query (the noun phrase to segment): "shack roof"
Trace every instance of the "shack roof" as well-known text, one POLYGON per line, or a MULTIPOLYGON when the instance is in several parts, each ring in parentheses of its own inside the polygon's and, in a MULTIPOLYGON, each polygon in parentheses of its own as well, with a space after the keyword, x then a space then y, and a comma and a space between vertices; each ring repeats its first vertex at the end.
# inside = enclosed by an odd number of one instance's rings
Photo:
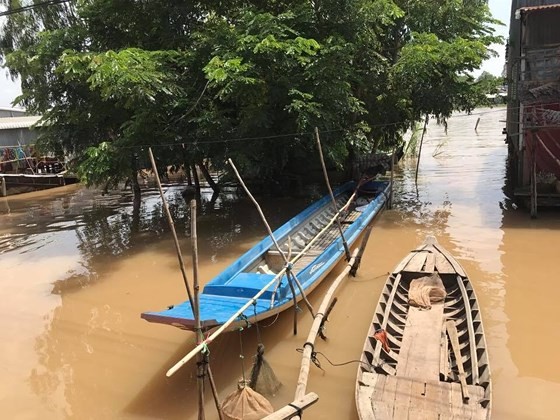
POLYGON ((560 9, 560 3, 556 4, 551 4, 547 5, 533 6, 524 7, 517 9, 522 13, 528 13, 539 12, 547 10, 560 9))
POLYGON ((24 128, 30 128, 40 120, 42 116, 22 116, 20 117, 6 117, 0 118, 0 130, 4 130, 24 128))

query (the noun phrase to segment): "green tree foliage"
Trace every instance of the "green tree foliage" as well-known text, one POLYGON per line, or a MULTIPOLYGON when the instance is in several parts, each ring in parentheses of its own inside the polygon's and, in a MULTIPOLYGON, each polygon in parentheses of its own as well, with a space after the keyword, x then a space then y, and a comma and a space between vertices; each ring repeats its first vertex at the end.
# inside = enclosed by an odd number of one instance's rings
MULTIPOLYGON (((168 164, 199 164, 208 159, 218 169, 231 156, 242 171, 265 179, 275 177, 288 167, 318 159, 310 131, 319 126, 328 160, 341 166, 353 153, 392 148, 400 142, 402 132, 427 113, 445 119, 454 109, 471 110, 481 98, 470 73, 492 54, 488 45, 499 40, 491 33, 493 23, 485 0, 415 0, 227 1, 178 2, 170 0, 81 0, 60 5, 37 7, 31 11, 10 15, 0 33, 0 50, 6 67, 21 78, 23 95, 16 101, 33 112, 41 113, 47 128, 41 141, 46 148, 73 156, 83 180, 91 184, 115 182, 133 175, 139 166, 147 166, 145 148, 153 145, 160 162, 168 164)), ((11 0, 11 9, 20 6, 19 0, 11 0)))

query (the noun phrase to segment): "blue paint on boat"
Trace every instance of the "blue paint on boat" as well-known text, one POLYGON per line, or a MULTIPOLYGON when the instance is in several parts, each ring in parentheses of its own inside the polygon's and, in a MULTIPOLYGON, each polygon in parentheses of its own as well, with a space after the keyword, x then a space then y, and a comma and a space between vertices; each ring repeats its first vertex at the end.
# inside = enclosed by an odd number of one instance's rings
MULTIPOLYGON (((243 255, 206 285, 199 297, 201 325, 204 330, 219 326, 225 322, 274 278, 275 274, 265 274, 253 271, 249 272, 267 251, 275 249, 272 239, 267 236, 243 255)), ((314 288, 332 269, 345 253, 342 237, 338 236, 308 264, 295 273, 306 293, 314 288)), ((244 313, 240 321, 246 318, 250 321, 272 315, 293 305, 293 296, 285 274, 281 279, 279 287, 276 282, 264 292, 244 313)), ((387 181, 368 182, 368 195, 372 190, 377 192, 375 198, 361 208, 361 213, 356 219, 345 226, 344 237, 350 247, 386 203, 390 187, 387 181)), ((187 329, 194 330, 194 315, 188 300, 166 310, 142 313, 141 317, 151 322, 168 324, 187 329)), ((313 204, 273 232, 278 243, 282 243, 289 235, 309 221, 310 217, 323 208, 331 206, 331 196, 327 195, 313 204)), ((356 187, 355 182, 349 182, 334 190, 335 197, 352 193, 356 187)), ((301 299, 300 291, 296 288, 296 300, 301 299)))

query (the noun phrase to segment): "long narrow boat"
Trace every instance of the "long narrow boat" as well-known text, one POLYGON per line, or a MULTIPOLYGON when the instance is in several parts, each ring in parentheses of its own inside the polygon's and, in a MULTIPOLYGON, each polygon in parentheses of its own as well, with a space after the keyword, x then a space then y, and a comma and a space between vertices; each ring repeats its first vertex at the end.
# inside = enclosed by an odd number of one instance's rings
MULTIPOLYGON (((346 254, 335 219, 338 214, 347 245, 351 246, 386 203, 390 188, 389 181, 371 181, 354 194, 358 185, 350 181, 333 191, 339 212, 335 211, 330 195, 324 197, 290 220, 272 234, 284 253, 290 248, 292 257, 289 266, 306 294, 310 293, 346 254)), ((254 322, 274 315, 294 305, 294 293, 297 302, 303 297, 297 285, 290 285, 285 272, 286 263, 271 237, 267 236, 206 285, 199 297, 201 326, 206 331, 224 324, 250 301, 254 301, 231 326, 243 325, 247 322, 254 322), (257 298, 253 298, 266 288, 257 298)), ((166 324, 193 331, 195 327, 193 311, 188 300, 162 311, 141 313, 141 317, 151 322, 166 324)))
POLYGON ((365 343, 358 372, 355 396, 359 419, 490 419, 492 392, 488 356, 482 322, 474 290, 463 268, 433 237, 428 237, 424 243, 403 259, 388 277, 376 309, 365 343))

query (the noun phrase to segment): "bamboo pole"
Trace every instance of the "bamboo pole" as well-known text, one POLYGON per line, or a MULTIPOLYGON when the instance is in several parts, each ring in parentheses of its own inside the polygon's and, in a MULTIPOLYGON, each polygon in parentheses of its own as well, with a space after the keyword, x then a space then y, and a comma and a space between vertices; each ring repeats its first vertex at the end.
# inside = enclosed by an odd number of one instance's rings
MULTIPOLYGON (((284 261, 286 266, 289 267, 289 261, 284 252, 279 245, 273 234, 273 233, 260 206, 257 201, 251 193, 242 179, 239 173, 232 160, 228 158, 228 161, 234 171, 235 174, 245 191, 254 204, 263 222, 266 227, 267 231, 273 242, 278 251, 282 257, 284 261)), ((310 312, 314 317, 314 311, 312 306, 307 298, 304 290, 300 283, 295 274, 290 271, 288 273, 288 279, 290 282, 290 275, 291 275, 300 292, 305 303, 310 312)), ((295 291, 293 291, 294 297, 295 301, 295 291)))
MULTIPOLYGON (((314 320, 304 346, 302 359, 298 381, 295 393, 294 400, 299 400, 305 396, 312 354, 314 348, 314 344, 324 317, 325 312, 329 305, 333 295, 339 286, 352 270, 357 258, 365 247, 369 238, 369 232, 363 238, 360 247, 356 249, 344 269, 335 280, 325 295, 318 312, 314 320)), ((371 226, 369 226, 367 231, 371 230, 371 226)))
POLYGON ((429 114, 426 114, 425 119, 425 121, 419 147, 419 151, 418 153, 416 170, 415 175, 415 184, 417 184, 417 180, 418 176, 419 168, 421 153, 423 142, 424 136, 427 130, 427 126, 429 118, 429 114))
MULTIPOLYGON (((220 403, 218 394, 213 375, 211 368, 209 364, 207 364, 209 382, 213 395, 215 404, 218 414, 219 420, 223 420, 223 417, 221 407, 221 403, 220 403)), ((206 352, 205 357, 207 357, 207 353, 206 352)))
POLYGON ((298 400, 294 401, 262 419, 265 420, 285 420, 293 418, 293 416, 298 414, 302 411, 318 401, 319 398, 317 394, 312 392, 302 398, 298 400))
MULTIPOLYGON (((199 343, 203 340, 203 336, 201 328, 200 317, 199 291, 198 272, 198 258, 197 235, 197 211, 196 200, 191 200, 190 204, 191 216, 191 240, 192 248, 193 270, 194 305, 193 309, 195 324, 196 339, 199 343)), ((204 354, 200 353, 198 355, 197 371, 198 403, 198 420, 205 420, 204 403, 204 396, 205 360, 204 354)))
POLYGON ((190 304, 194 312, 194 304, 192 294, 187 278, 185 266, 180 247, 173 221, 167 202, 164 195, 156 165, 154 157, 150 146, 148 150, 150 159, 154 173, 156 181, 160 194, 169 225, 173 235, 176 250, 183 279, 187 292, 190 304))
MULTIPOLYGON (((318 129, 319 128, 315 127, 315 134, 316 140, 321 162, 322 167, 325 180, 327 186, 330 194, 333 206, 335 212, 338 212, 336 201, 331 187, 323 155, 321 143, 318 129)), ((343 244, 345 251, 347 261, 350 259, 350 251, 348 245, 344 236, 341 224, 339 219, 337 216, 337 225, 343 244)))

